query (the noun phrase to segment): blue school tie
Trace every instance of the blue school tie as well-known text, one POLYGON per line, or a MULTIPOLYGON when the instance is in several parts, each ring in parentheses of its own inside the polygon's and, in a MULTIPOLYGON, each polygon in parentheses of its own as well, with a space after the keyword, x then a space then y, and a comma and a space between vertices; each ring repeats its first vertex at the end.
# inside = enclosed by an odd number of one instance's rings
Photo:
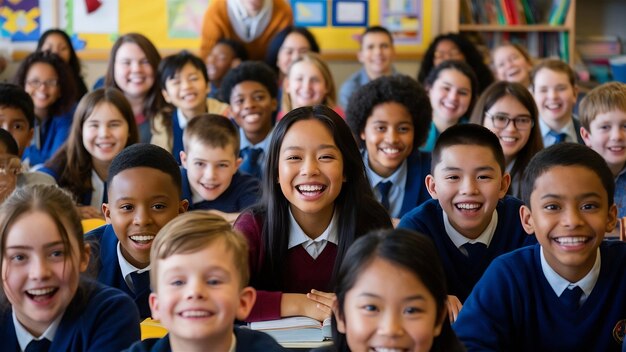
POLYGON ((263 150, 260 148, 247 147, 242 150, 241 153, 243 161, 240 167, 240 170, 253 176, 261 179, 261 169, 258 163, 259 158, 263 150))
POLYGON ((391 181, 387 181, 385 182, 379 182, 376 186, 377 191, 380 193, 381 197, 381 203, 385 209, 389 211, 390 206, 389 199, 389 193, 392 186, 392 182, 391 181))
POLYGON ((580 306, 580 301, 583 291, 579 286, 575 286, 571 289, 567 288, 563 292, 559 298, 564 305, 571 311, 577 311, 580 306))
POLYGON ((557 144, 565 141, 567 136, 567 134, 565 133, 558 132, 551 130, 548 133, 548 135, 553 136, 555 140, 554 144, 557 144))
POLYGON ((31 341, 27 346, 25 350, 25 352, 48 352, 50 348, 51 344, 51 341, 45 338, 44 338, 40 340, 31 340, 31 341))
POLYGON ((468 254, 468 258, 471 260, 479 260, 479 259, 484 257, 487 251, 487 246, 483 243, 478 242, 472 243, 468 242, 461 246, 466 250, 468 254))
POLYGON ((136 271, 130 274, 132 282, 133 282, 133 292, 136 294, 142 292, 147 286, 148 288, 150 284, 149 271, 145 271, 141 273, 139 273, 136 271))

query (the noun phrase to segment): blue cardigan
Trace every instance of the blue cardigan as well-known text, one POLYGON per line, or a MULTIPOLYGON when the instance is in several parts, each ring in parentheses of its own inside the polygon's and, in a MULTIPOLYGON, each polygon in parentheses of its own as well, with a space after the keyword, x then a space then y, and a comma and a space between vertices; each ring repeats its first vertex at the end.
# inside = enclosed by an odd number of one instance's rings
POLYGON ((536 243, 536 238, 525 233, 522 227, 519 212, 522 202, 512 196, 506 196, 498 202, 496 208, 498 215, 498 223, 485 257, 478 261, 472 261, 458 249, 447 234, 443 223, 443 211, 437 199, 429 200, 403 217, 397 227, 412 229, 424 234, 432 239, 441 258, 446 275, 449 294, 457 296, 463 303, 490 263, 498 256, 524 246, 536 243))
POLYGON ((237 213, 254 204, 259 200, 261 193, 261 189, 260 180, 248 174, 237 171, 234 175, 229 186, 219 197, 214 200, 210 201, 205 200, 197 203, 192 203, 192 193, 188 177, 187 170, 181 167, 182 185, 182 192, 181 199, 187 199, 189 202, 189 210, 197 210, 201 209, 206 210, 215 209, 227 213, 237 213))
POLYGON ((120 268, 117 253, 117 248, 118 240, 111 224, 107 224, 91 231, 85 235, 85 241, 91 245, 92 251, 92 255, 91 260, 97 272, 97 280, 101 283, 119 289, 129 295, 134 301, 139 311, 142 320, 152 315, 149 307, 148 298, 151 291, 149 285, 145 287, 136 287, 135 293, 129 287, 123 277, 120 268))
MULTIPOLYGON (((236 337, 236 352, 277 352, 288 351, 281 346, 271 337, 264 333, 244 328, 234 327, 234 333, 236 337)), ((128 352, 171 352, 171 347, 169 341, 169 335, 167 335, 160 339, 154 338, 146 339, 136 343, 126 350, 128 352)), ((210 350, 210 346, 204 346, 209 350, 210 350)))
MULTIPOLYGON (((140 339, 139 315, 135 306, 130 298, 117 289, 111 288, 92 281, 81 281, 78 292, 84 289, 88 296, 81 298, 77 293, 67 308, 62 318, 49 351, 118 351, 129 346, 140 339)), ((10 308, 3 311, 0 317, 0 339, 3 351, 20 351, 12 318, 12 312, 10 308)))
POLYGON ((453 326, 458 336, 470 351, 621 351, 622 343, 619 339, 623 337, 626 312, 626 243, 615 241, 605 241, 600 245, 601 265, 598 281, 584 304, 576 311, 568 310, 559 299, 543 274, 540 261, 540 244, 520 249, 494 260, 467 300, 453 326))
POLYGON ((30 167, 45 163, 65 142, 68 138, 76 106, 75 106, 65 113, 48 118, 42 125, 37 118, 35 121, 35 126, 39 131, 39 135, 34 134, 32 144, 25 148, 22 156, 22 160, 28 160, 30 167), (36 144, 39 143, 39 148, 36 144))

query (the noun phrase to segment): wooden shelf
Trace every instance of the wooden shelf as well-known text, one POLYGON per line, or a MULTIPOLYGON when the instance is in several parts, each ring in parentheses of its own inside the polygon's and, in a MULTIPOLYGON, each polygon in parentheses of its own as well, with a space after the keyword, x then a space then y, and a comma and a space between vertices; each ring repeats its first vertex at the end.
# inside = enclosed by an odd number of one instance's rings
POLYGON ((568 27, 563 25, 559 26, 555 26, 546 24, 526 25, 509 25, 487 24, 459 24, 459 31, 480 31, 503 32, 559 32, 568 31, 571 29, 568 27))

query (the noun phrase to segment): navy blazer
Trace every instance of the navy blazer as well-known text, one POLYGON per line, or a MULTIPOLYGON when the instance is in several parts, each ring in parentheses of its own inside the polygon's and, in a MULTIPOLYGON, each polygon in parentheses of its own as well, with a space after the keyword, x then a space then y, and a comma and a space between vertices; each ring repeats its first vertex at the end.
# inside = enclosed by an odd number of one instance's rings
POLYGON ((120 268, 117 253, 117 249, 118 239, 111 224, 107 224, 91 231, 85 235, 85 241, 91 244, 92 252, 92 257, 91 259, 93 267, 97 272, 97 280, 101 283, 121 290, 130 296, 134 301, 139 311, 141 318, 144 319, 151 316, 151 312, 149 307, 148 298, 151 291, 149 285, 145 287, 136 287, 135 293, 129 287, 123 277, 120 268))
MULTIPOLYGON (((140 323, 138 311, 130 298, 119 290, 105 286, 93 281, 83 280, 80 285, 78 293, 74 297, 64 313, 51 345, 50 351, 119 351, 129 346, 140 339, 140 323), (86 297, 80 294, 85 291, 86 297)), ((12 309, 6 308, 0 316, 0 339, 3 351, 20 351, 12 316, 12 309)))
POLYGON ((405 185, 405 193, 399 217, 401 217, 408 212, 431 198, 429 193, 425 184, 425 179, 431 170, 431 157, 430 153, 417 151, 411 154, 407 159, 407 177, 405 185))

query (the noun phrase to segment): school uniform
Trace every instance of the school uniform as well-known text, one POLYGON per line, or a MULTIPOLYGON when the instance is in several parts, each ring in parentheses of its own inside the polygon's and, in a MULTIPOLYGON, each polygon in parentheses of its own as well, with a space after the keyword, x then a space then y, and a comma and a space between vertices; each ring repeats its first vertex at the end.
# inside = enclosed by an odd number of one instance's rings
MULTIPOLYGON (((434 122, 431 122, 428 133, 427 138, 424 144, 419 149, 420 151, 425 152, 433 152, 436 142, 438 138, 441 133, 437 128, 434 122)), ((463 124, 468 123, 469 119, 464 116, 459 119, 458 124, 463 124)))
POLYGON ((151 316, 148 299, 150 293, 149 268, 139 269, 132 267, 121 254, 119 241, 111 224, 107 224, 91 231, 85 235, 85 241, 92 246, 92 259, 97 271, 97 280, 101 283, 119 289, 129 295, 134 301, 139 311, 141 319, 145 319, 151 316))
MULTIPOLYGON (((78 204, 84 206, 91 206, 97 209, 100 209, 103 203, 107 203, 107 189, 106 182, 101 179, 94 169, 92 169, 91 178, 92 190, 79 195, 76 195, 78 204)), ((46 167, 39 168, 38 172, 52 177, 58 185, 60 176, 57 170, 46 167)))
MULTIPOLYGON (((165 126, 164 115, 159 113, 155 118, 150 143, 161 147, 171 152, 178 164, 181 165, 180 152, 184 151, 183 140, 183 132, 191 118, 186 117, 180 109, 176 108, 171 115, 171 126, 165 126)), ((206 98, 207 113, 228 116, 229 105, 212 98, 206 98)))
POLYGON ((74 106, 66 112, 49 118, 42 122, 38 119, 35 119, 34 132, 33 138, 31 144, 25 148, 22 157, 24 164, 35 170, 51 158, 54 154, 68 138, 76 106, 74 106))
POLYGON ((615 179, 615 186, 614 201, 618 209, 618 218, 626 217, 626 168, 623 168, 615 179))
POLYGON ((262 270, 265 255, 264 244, 262 236, 263 220, 261 216, 256 216, 249 212, 244 212, 236 221, 234 228, 239 231, 247 238, 249 246, 249 261, 251 280, 251 284, 257 291, 257 299, 247 321, 254 321, 280 319, 280 308, 282 296, 282 292, 297 293, 307 293, 314 289, 328 292, 332 291, 331 278, 337 254, 338 232, 336 213, 325 231, 315 240, 310 239, 303 231, 290 213, 289 240, 287 255, 284 259, 284 269, 279 282, 280 290, 267 291, 270 282, 274 282, 273 278, 264 277, 262 270))
POLYGON ((540 117, 539 123, 541 134, 544 146, 546 148, 554 144, 561 142, 570 142, 575 143, 584 144, 584 140, 582 138, 580 134, 581 123, 577 117, 573 116, 569 122, 559 131, 553 131, 540 117), (558 136, 562 134, 562 136, 558 136))
POLYGON ((267 159, 269 152, 269 147, 273 130, 269 132, 267 136, 260 142, 256 144, 251 143, 247 138, 244 131, 240 127, 239 131, 240 139, 240 152, 239 156, 242 158, 242 163, 239 170, 243 172, 251 175, 261 180, 264 174, 267 159))
POLYGON ((365 150, 362 154, 369 183, 377 200, 382 204, 384 199, 382 184, 390 181, 387 197, 389 204, 389 213, 392 218, 400 218, 405 214, 427 200, 432 199, 425 184, 425 178, 430 173, 431 161, 431 154, 418 151, 411 153, 392 175, 386 178, 379 176, 369 165, 368 153, 365 150))
POLYGON ((237 213, 254 204, 259 200, 261 193, 261 188, 259 179, 247 174, 237 171, 234 175, 228 188, 214 200, 205 200, 191 188, 186 168, 181 168, 182 186, 182 192, 181 199, 187 199, 190 205, 188 210, 212 209, 221 211, 227 213, 237 213))
MULTIPOLYGON (((41 336, 52 340, 48 351, 119 351, 129 346, 140 339, 139 315, 135 306, 130 298, 119 290, 105 286, 96 282, 86 280, 81 282, 78 293, 72 300, 61 317, 41 336), (86 297, 79 294, 82 290, 86 293, 86 297)), ((0 314, 0 336, 3 351, 23 351, 33 338, 16 319, 10 306, 0 314)))
POLYGON ((453 327, 469 351, 620 351, 626 320, 626 277, 626 243, 615 241, 603 241, 599 247, 598 258, 591 271, 578 283, 570 283, 555 272, 547 263, 542 247, 538 245, 523 248, 502 256, 493 261, 463 307, 453 327), (568 300, 570 289, 576 285, 583 296, 568 300))
POLYGON ((501 200, 499 200, 490 223, 485 231, 475 240, 469 240, 452 227, 438 200, 434 199, 427 201, 402 217, 398 227, 411 229, 422 233, 432 239, 441 258, 446 275, 449 294, 457 296, 463 303, 490 263, 498 256, 524 246, 537 243, 535 237, 527 235, 520 224, 519 209, 523 203, 519 200, 510 196, 506 196, 501 200), (472 253, 473 243, 481 243, 477 256, 472 253))
MULTIPOLYGON (((281 352, 286 350, 281 346, 271 337, 265 333, 245 328, 234 327, 234 344, 228 352, 281 352)), ((171 348, 168 335, 160 339, 154 338, 146 339, 136 343, 126 350, 126 352, 171 352, 171 348)), ((212 346, 205 346, 209 350, 212 346)))

